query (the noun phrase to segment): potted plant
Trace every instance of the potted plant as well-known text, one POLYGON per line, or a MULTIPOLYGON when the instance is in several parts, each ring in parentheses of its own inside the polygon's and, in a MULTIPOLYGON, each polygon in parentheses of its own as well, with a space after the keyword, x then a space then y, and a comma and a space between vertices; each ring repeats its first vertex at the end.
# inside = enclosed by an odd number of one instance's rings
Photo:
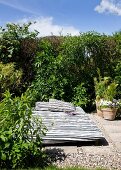
POLYGON ((111 82, 107 87, 104 92, 104 98, 105 102, 101 104, 101 109, 103 113, 104 119, 110 120, 114 120, 115 118, 118 106, 118 100, 114 99, 114 98, 116 94, 116 89, 118 84, 114 83, 116 82, 111 82))
POLYGON ((100 103, 101 101, 104 97, 105 92, 110 79, 110 77, 106 77, 102 78, 99 73, 99 78, 97 79, 98 78, 94 78, 95 89, 96 99, 96 108, 98 116, 104 117, 103 116, 103 114, 101 110, 100 103))
POLYGON ((104 119, 113 120, 115 119, 115 117, 118 105, 118 101, 114 99, 114 98, 116 94, 116 89, 118 84, 116 84, 113 80, 112 82, 110 77, 105 77, 103 78, 99 77, 98 81, 96 78, 94 79, 95 85, 96 100, 97 114, 102 117, 104 117, 104 119))
POLYGON ((111 100, 113 101, 107 101, 109 100, 102 99, 100 103, 100 107, 103 114, 104 119, 109 120, 114 120, 116 115, 117 110, 119 106, 119 101, 115 99, 111 100))
MULTIPOLYGON (((116 94, 116 89, 118 84, 114 83, 116 82, 111 82, 111 80, 109 77, 108 79, 104 77, 104 79, 100 81, 102 81, 102 85, 104 82, 104 86, 105 86, 103 90, 101 98, 98 104, 98 108, 101 112, 104 118, 105 119, 110 120, 114 120, 116 115, 117 109, 119 105, 119 101, 115 99, 114 98, 116 94)), ((99 83, 100 85, 100 82, 99 83)))

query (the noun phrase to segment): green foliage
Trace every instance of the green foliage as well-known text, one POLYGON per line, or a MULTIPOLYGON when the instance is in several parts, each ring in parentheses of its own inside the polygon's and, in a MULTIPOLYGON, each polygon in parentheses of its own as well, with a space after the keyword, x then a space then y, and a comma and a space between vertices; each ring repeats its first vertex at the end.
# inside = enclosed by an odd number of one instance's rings
MULTIPOLYGON (((5 28, 1 28, 0 33, 0 60, 4 63, 9 63, 14 62, 17 70, 22 70, 22 74, 21 83, 14 92, 17 96, 26 91, 27 88, 31 89, 31 94, 34 102, 37 100, 47 100, 51 97, 52 98, 62 99, 66 101, 71 101, 75 96, 75 90, 73 90, 83 82, 86 89, 86 93, 89 100, 86 106, 90 108, 95 98, 94 85, 93 81, 94 77, 98 77, 97 70, 99 67, 100 71, 100 75, 103 77, 108 77, 115 78, 118 84, 120 84, 120 74, 118 74, 118 71, 114 71, 116 67, 121 67, 117 65, 121 59, 121 33, 119 32, 111 36, 109 36, 95 32, 82 33, 78 36, 74 36, 58 37, 53 36, 41 38, 37 38, 37 31, 31 32, 29 30, 30 23, 22 25, 14 24, 7 24, 5 28)), ((119 97, 121 94, 120 85, 117 86, 119 97)), ((99 95, 102 94, 103 90, 99 95)))
POLYGON ((31 23, 21 25, 17 24, 9 23, 11 24, 7 24, 5 28, 1 27, 0 30, 0 62, 5 63, 3 64, 14 62, 16 67, 14 68, 18 70, 22 70, 22 76, 21 83, 14 92, 17 94, 15 95, 21 95, 22 92, 26 92, 25 91, 30 84, 33 78, 33 72, 32 65, 36 49, 37 49, 37 42, 36 38, 37 34, 37 30, 33 32, 29 31, 29 25, 30 27, 31 23))
POLYGON ((22 70, 15 70, 15 64, 13 63, 3 64, 1 61, 0 66, 0 82, 1 82, 0 86, 0 90, 1 92, 5 92, 5 90, 9 90, 8 89, 13 92, 16 90, 14 89, 18 89, 16 88, 20 85, 22 76, 22 70))
POLYGON ((74 88, 74 96, 72 100, 72 101, 75 105, 80 106, 84 108, 87 104, 89 101, 86 90, 86 88, 85 88, 83 83, 74 88))
POLYGON ((115 81, 116 81, 118 85, 117 90, 117 97, 121 99, 121 62, 119 62, 116 67, 115 70, 115 81))
POLYGON ((56 166, 49 166, 43 169, 39 168, 32 169, 34 168, 28 170, 107 170, 109 169, 99 168, 94 168, 92 169, 93 168, 89 169, 91 168, 80 167, 76 166, 78 167, 73 166, 75 167, 71 166, 73 167, 67 167, 63 168, 65 167, 61 168, 60 168, 56 166))
MULTIPOLYGON (((78 36, 73 37, 69 36, 65 37, 64 41, 62 45, 62 50, 61 55, 63 56, 62 58, 63 70, 64 74, 68 81, 68 83, 65 88, 65 96, 64 96, 67 101, 71 101, 74 96, 74 88, 83 83, 86 88, 86 92, 89 99, 88 101, 88 105, 89 105, 89 101, 92 102, 91 100, 94 98, 94 93, 92 92, 94 85, 92 79, 93 81, 94 72, 92 75, 92 70, 94 70, 91 66, 89 61, 91 60, 90 55, 89 55, 85 44, 86 34, 80 34, 80 36, 76 37, 78 36)), ((89 32, 88 34, 90 34, 89 32)))
POLYGON ((42 123, 41 119, 39 118, 32 117, 32 110, 30 104, 31 100, 29 96, 23 95, 19 97, 12 98, 11 94, 7 90, 5 94, 5 97, 0 104, 0 168, 5 168, 5 167, 9 169, 19 167, 28 167, 34 164, 36 165, 35 157, 39 156, 41 161, 43 156, 42 150, 42 144, 41 146, 42 138, 41 138, 45 133, 45 128, 42 123))
MULTIPOLYGON (((93 78, 98 76, 96 70, 99 69, 101 77, 108 76, 106 77, 113 76, 114 78, 114 69, 118 59, 115 55, 117 54, 116 49, 116 44, 113 38, 114 37, 99 34, 95 32, 87 32, 89 33, 84 33, 74 37, 68 36, 61 39, 60 43, 53 43, 53 38, 46 38, 40 41, 38 50, 37 54, 35 58, 34 66, 35 72, 35 79, 32 85, 32 90, 35 96, 36 100, 47 100, 51 97, 52 98, 62 99, 66 101, 72 101, 72 99, 76 98, 75 93, 77 94, 77 99, 79 96, 74 88, 78 87, 82 82, 86 88, 86 95, 88 99, 86 106, 90 107, 92 102, 93 102, 95 97, 94 88, 93 78)), ((104 84, 104 88, 102 88, 97 96, 103 95, 103 91, 105 87, 105 82, 104 84)))
POLYGON ((109 84, 106 89, 104 94, 104 98, 109 101, 112 101, 116 95, 117 91, 116 92, 117 88, 118 84, 117 84, 114 82, 113 82, 109 84))
MULTIPOLYGON (((118 61, 120 61, 121 57, 121 31, 117 32, 113 35, 113 36, 116 43, 116 56, 118 57, 118 61)), ((115 58, 115 60, 116 60, 116 59, 115 58)))
MULTIPOLYGON (((114 68, 116 64, 117 59, 119 58, 117 53, 116 52, 116 44, 115 39, 111 36, 101 35, 97 36, 93 35, 92 40, 90 39, 91 44, 90 48, 91 50, 91 54, 90 59, 92 67, 93 66, 92 68, 94 73, 95 70, 95 74, 98 67, 100 69, 100 73, 102 77, 113 76, 114 74, 114 68), (95 44, 97 45, 92 45, 95 44), (94 37, 96 38, 93 38, 94 37)), ((97 76, 96 73, 95 75, 97 76)))
MULTIPOLYGON (((73 94, 74 94, 76 90, 73 89, 76 87, 79 83, 80 85, 80 79, 81 81, 85 80, 84 73, 84 69, 83 65, 81 68, 81 63, 83 63, 83 57, 81 57, 81 52, 80 54, 81 47, 80 43, 80 38, 78 38, 79 42, 76 42, 77 38, 75 36, 75 42, 74 40, 75 46, 69 42, 72 37, 68 37, 63 43, 61 48, 62 50, 56 57, 55 52, 55 50, 52 45, 52 43, 46 39, 41 41, 39 46, 40 52, 38 52, 35 58, 34 66, 36 73, 35 80, 32 84, 31 88, 32 90, 31 92, 32 96, 36 96, 33 98, 37 99, 34 101, 41 100, 48 100, 49 98, 53 98, 62 99, 68 101, 72 101, 73 94), (77 59, 75 56, 78 49, 77 59), (70 57, 70 53, 74 53, 71 55, 70 57), (72 46, 74 47, 72 50, 72 46)), ((74 95, 74 97, 76 101, 79 96, 79 94, 77 98, 74 95)), ((80 93, 78 89, 75 94, 80 93)), ((84 102, 83 104, 81 105, 85 105, 84 102)), ((86 99, 85 102, 87 102, 86 99)))
POLYGON ((70 83, 72 86, 73 87, 77 87, 75 86, 79 83, 80 85, 80 80, 82 81, 84 81, 82 80, 86 78, 82 76, 87 76, 84 74, 85 72, 84 68, 86 63, 85 62, 85 51, 83 42, 81 38, 81 36, 77 37, 73 37, 69 36, 67 38, 66 36, 62 45, 62 49, 61 53, 62 57, 62 63, 64 68, 65 76, 69 79, 70 83))
POLYGON ((43 126, 41 120, 36 120, 32 115, 31 104, 35 104, 36 100, 42 100, 46 101, 51 98, 61 99, 67 101, 71 101, 75 104, 81 106, 90 112, 95 96, 94 85, 96 92, 96 99, 105 98, 108 100, 112 100, 115 95, 120 99, 121 97, 121 32, 116 33, 112 36, 101 35, 101 34, 94 32, 83 33, 78 36, 57 37, 53 36, 37 39, 37 31, 30 32, 29 27, 32 23, 28 23, 21 26, 17 24, 7 24, 5 28, 0 27, 0 80, 1 82, 0 87, 1 93, 8 89, 17 96, 20 95, 21 97, 12 98, 9 92, 5 92, 5 97, 0 104, 0 164, 1 168, 6 166, 9 170, 12 167, 27 166, 31 165, 33 159, 36 165, 35 157, 39 155, 41 159, 43 155, 41 149, 41 135, 43 135, 45 131, 43 126), (100 71, 100 77, 97 71, 98 68, 100 71), (26 91, 25 95, 21 95, 21 93, 26 91), (93 80, 95 76, 95 86, 93 80), (118 90, 117 95, 115 90, 118 90), (113 78, 116 81, 112 81, 113 78))
POLYGON ((104 93, 106 89, 106 86, 108 78, 107 77, 103 80, 100 76, 99 79, 99 80, 96 78, 94 78, 95 88, 96 99, 97 101, 103 98, 104 98, 104 93))
POLYGON ((96 78, 94 78, 95 88, 96 100, 99 101, 100 99, 104 99, 108 101, 112 101, 114 98, 115 97, 116 97, 117 92, 117 88, 118 84, 114 81, 111 80, 111 77, 106 77, 102 78, 99 74, 99 80, 96 78))
POLYGON ((30 32, 29 30, 29 26, 32 24, 30 23, 26 24, 24 24, 21 26, 18 24, 7 24, 5 28, 0 27, 0 60, 4 62, 5 63, 12 61, 14 61, 11 59, 15 56, 13 55, 17 55, 19 51, 20 47, 20 43, 21 39, 26 39, 26 38, 30 39, 31 38, 35 38, 37 34, 37 32, 30 32))
POLYGON ((46 40, 42 40, 39 47, 41 50, 41 51, 37 53, 34 64, 35 72, 35 79, 32 84, 30 89, 32 89, 32 91, 31 91, 36 100, 47 100, 51 97, 52 98, 62 99, 64 94, 64 86, 67 82, 65 78, 62 76, 63 72, 61 62, 62 58, 61 55, 55 56, 54 55, 54 51, 52 46, 50 42, 46 40))

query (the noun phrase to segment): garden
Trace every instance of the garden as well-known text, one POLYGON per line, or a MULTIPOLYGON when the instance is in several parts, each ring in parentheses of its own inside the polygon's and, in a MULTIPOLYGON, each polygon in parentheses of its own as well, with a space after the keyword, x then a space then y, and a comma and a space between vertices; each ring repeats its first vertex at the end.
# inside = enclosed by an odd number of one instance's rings
POLYGON ((80 33, 80 36, 73 36, 69 35, 65 36, 60 36, 38 37, 38 31, 30 32, 29 29, 30 23, 22 25, 14 24, 7 24, 5 28, 1 27, 0 30, 0 168, 14 169, 17 168, 39 167, 43 168, 49 164, 49 162, 45 161, 47 157, 43 150, 42 143, 42 136, 45 135, 47 130, 40 118, 32 118, 32 112, 35 102, 40 101, 47 101, 51 98, 71 102, 77 106, 81 106, 86 112, 90 113, 96 109, 96 106, 100 115, 106 119, 111 119, 107 115, 105 117, 104 112, 107 107, 116 111, 112 117, 112 119, 120 119, 121 115, 121 32, 117 32, 112 35, 107 35, 94 32, 80 33))

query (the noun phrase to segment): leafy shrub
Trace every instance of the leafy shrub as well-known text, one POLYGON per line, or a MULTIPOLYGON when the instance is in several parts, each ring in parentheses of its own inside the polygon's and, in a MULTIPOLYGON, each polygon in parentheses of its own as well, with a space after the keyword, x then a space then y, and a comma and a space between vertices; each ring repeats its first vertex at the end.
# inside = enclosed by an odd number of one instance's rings
MULTIPOLYGON (((46 38, 41 41, 40 42, 37 54, 35 58, 34 66, 35 72, 35 79, 32 85, 33 90, 36 95, 36 100, 47 100, 51 97, 61 99, 68 101, 72 101, 72 98, 75 98, 75 88, 82 83, 87 84, 86 93, 89 99, 87 103, 92 102, 94 97, 95 97, 94 92, 94 88, 93 77, 97 75, 96 71, 98 66, 101 67, 104 63, 104 67, 100 69, 103 76, 109 70, 106 63, 110 61, 103 58, 102 55, 104 56, 104 51, 107 47, 107 37, 93 32, 88 32, 90 33, 82 34, 77 37, 72 37, 70 36, 64 37, 60 44, 60 48, 57 44, 57 47, 60 51, 55 50, 55 44, 46 38)), ((77 97, 78 99, 78 94, 77 97)))
POLYGON ((20 43, 21 39, 27 39, 25 38, 31 39, 36 37, 37 36, 37 32, 36 31, 34 32, 30 32, 29 29, 29 25, 30 27, 31 23, 21 25, 17 24, 16 24, 11 23, 7 24, 5 28, 0 27, 0 60, 5 63, 12 62, 14 61, 15 63, 15 58, 16 58, 19 52, 20 47, 20 43))
POLYGON ((116 45, 115 38, 112 36, 108 36, 104 34, 103 35, 96 32, 87 32, 82 34, 81 37, 82 38, 85 50, 86 68, 85 68, 87 73, 93 77, 97 76, 97 71, 98 67, 100 69, 100 73, 102 77, 107 76, 113 76, 114 72, 113 67, 115 67, 115 61, 119 58, 117 53, 116 52, 116 45))
POLYGON ((18 56, 19 57, 14 58, 14 62, 16 62, 17 67, 22 69, 23 73, 22 80, 23 85, 27 87, 29 86, 33 79, 35 74, 33 69, 33 65, 34 59, 35 58, 38 46, 38 42, 36 38, 35 39, 31 38, 27 38, 25 39, 21 39, 20 44, 20 50, 18 56))
MULTIPOLYGON (((89 99, 91 96, 91 98, 95 96, 89 94, 92 94, 93 84, 91 70, 88 63, 90 62, 87 59, 85 48, 86 48, 84 42, 83 34, 81 34, 81 35, 77 37, 78 36, 73 37, 69 36, 65 37, 65 38, 62 45, 62 50, 60 53, 62 57, 62 62, 61 62, 63 66, 63 74, 67 81, 67 83, 65 87, 64 88, 65 93, 64 95, 64 99, 68 101, 72 101, 72 100, 75 95, 75 88, 83 82, 86 87, 86 93, 89 99)), ((88 100, 88 102, 90 101, 92 100, 88 100)))
POLYGON ((35 98, 35 101, 39 100, 43 100, 47 101, 50 97, 53 98, 62 99, 64 94, 64 86, 66 83, 66 78, 64 78, 63 73, 63 68, 62 70, 63 65, 61 65, 62 56, 61 55, 55 56, 52 44, 47 40, 42 40, 39 46, 40 50, 37 54, 35 58, 34 65, 35 74, 35 78, 30 88, 31 90, 31 92, 35 98))
POLYGON ((117 86, 119 85, 114 82, 111 82, 107 87, 104 94, 104 98, 107 100, 112 101, 116 95, 117 91, 117 86))
POLYGON ((16 95, 21 95, 22 92, 26 92, 25 91, 30 84, 33 78, 34 73, 32 67, 32 65, 36 49, 37 49, 37 38, 36 40, 37 32, 35 31, 31 32, 30 30, 29 32, 29 25, 30 27, 31 23, 21 25, 17 24, 9 23, 11 24, 7 24, 5 28, 3 27, 0 28, 0 62, 4 63, 4 64, 8 63, 12 63, 14 62, 16 66, 15 69, 17 68, 18 70, 21 69, 23 74, 22 73, 21 83, 17 89, 16 93, 16 95))
POLYGON ((5 167, 9 169, 19 167, 28 167, 37 163, 35 157, 37 158, 37 156, 39 157, 42 162, 43 155, 44 156, 41 149, 42 149, 42 138, 41 138, 45 133, 45 128, 42 123, 41 119, 39 118, 32 117, 32 110, 30 104, 30 99, 27 95, 23 95, 19 97, 12 98, 11 94, 7 90, 4 95, 5 95, 5 97, 0 104, 0 168, 5 168, 5 167))
POLYGON ((80 106, 83 108, 85 108, 85 107, 89 101, 89 99, 87 95, 86 88, 85 88, 83 83, 74 88, 74 96, 72 100, 72 101, 75 105, 80 106))
MULTIPOLYGON (((22 25, 14 24, 7 24, 5 28, 1 27, 0 32, 0 60, 4 63, 9 63, 14 62, 17 70, 22 70, 21 85, 17 86, 17 90, 12 90, 17 96, 22 94, 31 84, 31 91, 33 102, 37 100, 47 100, 51 97, 53 98, 62 99, 66 101, 72 101, 75 95, 75 88, 83 82, 86 87, 86 93, 89 99, 88 102, 87 107, 90 108, 95 98, 94 85, 93 78, 98 76, 97 72, 97 68, 101 69, 100 70, 101 77, 110 77, 114 78, 116 75, 116 81, 120 81, 119 78, 120 74, 115 74, 114 70, 115 70, 117 64, 121 59, 121 32, 116 33, 112 36, 103 35, 96 32, 92 32, 82 33, 78 36, 74 36, 58 37, 54 36, 39 38, 37 38, 37 31, 31 32, 29 30, 30 23, 22 25)), ((120 84, 118 87, 118 93, 120 97, 120 84)))
POLYGON ((98 79, 96 77, 94 78, 95 90, 96 100, 98 101, 103 98, 104 98, 104 94, 106 89, 108 85, 109 79, 109 77, 105 77, 104 80, 100 75, 98 79))
MULTIPOLYGON (((18 89, 16 88, 20 85, 22 76, 22 70, 15 70, 15 64, 13 63, 3 64, 1 61, 0 66, 0 83, 1 81, 0 88, 0 92, 3 93, 1 92, 6 92, 4 91, 9 89, 9 90, 13 92, 11 93, 16 92, 14 91, 18 89)), ((1 96, 2 94, 0 94, 0 95, 1 96)))
POLYGON ((110 78, 112 77, 107 77, 101 78, 103 77, 99 76, 99 80, 96 79, 98 78, 94 78, 95 86, 96 100, 99 101, 100 99, 104 99, 108 101, 112 101, 114 98, 115 96, 116 98, 117 88, 118 84, 114 81, 110 78))
POLYGON ((117 98, 120 98, 121 100, 121 62, 119 62, 116 67, 115 70, 115 81, 116 81, 118 85, 117 90, 117 98))

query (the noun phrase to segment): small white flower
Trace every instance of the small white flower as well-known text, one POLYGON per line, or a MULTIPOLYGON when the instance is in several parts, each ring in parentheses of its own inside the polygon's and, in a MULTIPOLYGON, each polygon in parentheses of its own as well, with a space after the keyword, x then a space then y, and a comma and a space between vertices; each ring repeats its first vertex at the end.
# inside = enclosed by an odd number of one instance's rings
POLYGON ((109 101, 102 99, 100 101, 100 106, 111 107, 118 107, 120 104, 119 100, 113 99, 113 101, 109 101))

